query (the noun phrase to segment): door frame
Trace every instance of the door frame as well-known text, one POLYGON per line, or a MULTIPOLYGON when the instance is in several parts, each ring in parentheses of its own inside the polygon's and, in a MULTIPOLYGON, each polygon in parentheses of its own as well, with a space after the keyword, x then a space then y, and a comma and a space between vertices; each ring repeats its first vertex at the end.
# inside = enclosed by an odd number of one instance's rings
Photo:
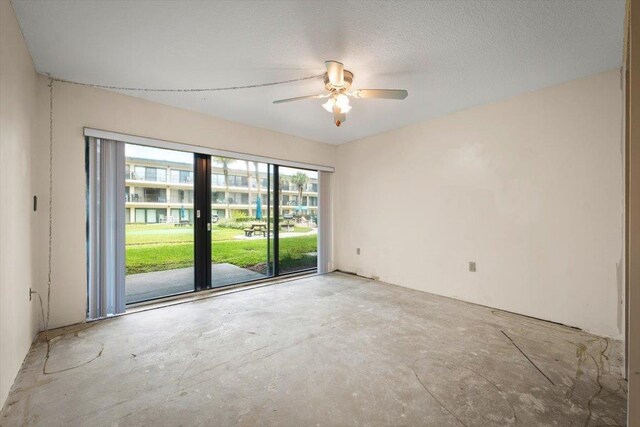
POLYGON ((194 153, 194 239, 194 291, 198 291, 210 289, 212 281, 211 272, 211 255, 212 251, 211 246, 212 242, 211 223, 211 156, 198 153, 194 153))

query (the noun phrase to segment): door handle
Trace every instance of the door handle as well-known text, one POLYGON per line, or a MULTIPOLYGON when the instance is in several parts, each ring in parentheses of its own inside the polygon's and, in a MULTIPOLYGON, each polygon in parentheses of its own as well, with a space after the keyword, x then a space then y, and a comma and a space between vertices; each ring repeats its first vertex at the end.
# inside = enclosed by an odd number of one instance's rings
POLYGON ((211 223, 207 223, 207 231, 211 231, 211 223))

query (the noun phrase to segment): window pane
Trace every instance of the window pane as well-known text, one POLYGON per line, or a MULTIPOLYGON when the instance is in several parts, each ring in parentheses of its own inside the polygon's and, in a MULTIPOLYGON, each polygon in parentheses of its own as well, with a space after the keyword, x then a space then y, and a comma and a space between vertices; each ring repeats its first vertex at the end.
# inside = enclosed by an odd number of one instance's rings
POLYGON ((145 180, 148 181, 156 181, 156 173, 157 169, 155 168, 146 168, 145 171, 145 180))
POLYGON ((194 290, 193 186, 190 179, 193 170, 194 154, 129 144, 125 144, 125 161, 132 173, 131 179, 143 182, 129 182, 125 190, 125 213, 128 219, 135 219, 126 225, 125 232, 126 273, 125 290, 127 303, 137 302, 194 290), (154 183, 167 183, 160 186, 154 183))
POLYGON ((317 188, 318 172, 286 167, 279 167, 281 195, 281 215, 279 235, 279 269, 281 274, 289 273, 318 267, 317 266, 317 206, 307 202, 317 197, 317 188))
POLYGON ((211 157, 212 174, 211 188, 212 218, 212 286, 217 287, 264 278, 273 275, 272 234, 272 216, 270 210, 267 183, 271 172, 267 164, 244 161, 220 157, 211 157), (249 187, 250 179, 263 184, 249 187))
POLYGON ((145 176, 145 168, 140 166, 135 166, 134 170, 134 174, 132 178, 132 179, 139 180, 144 180, 145 176))
POLYGON ((157 218, 156 211, 155 209, 147 209, 147 223, 155 223, 157 222, 157 218))

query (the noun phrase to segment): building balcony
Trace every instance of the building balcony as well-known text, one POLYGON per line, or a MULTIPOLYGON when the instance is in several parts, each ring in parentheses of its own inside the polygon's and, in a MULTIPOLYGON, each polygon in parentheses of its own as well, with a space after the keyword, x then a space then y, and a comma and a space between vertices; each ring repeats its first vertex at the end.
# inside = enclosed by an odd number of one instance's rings
POLYGON ((152 181, 132 179, 125 179, 125 185, 133 187, 142 187, 167 188, 167 187, 174 188, 193 188, 193 183, 184 183, 165 181, 152 181))
MULTIPOLYGON (((255 203, 248 204, 236 203, 232 203, 228 205, 232 209, 255 209, 256 205, 255 203)), ((212 208, 217 209, 227 209, 227 203, 219 203, 215 202, 217 203, 212 203, 212 208)), ((282 205, 281 208, 286 209, 294 209, 298 208, 298 205, 282 205)), ((319 206, 307 206, 305 205, 299 207, 303 210, 312 209, 317 209, 319 206)), ((266 204, 262 204, 262 209, 266 210, 267 208, 266 204)))
POLYGON ((164 208, 168 207, 172 208, 189 207, 193 207, 193 202, 180 202, 180 203, 161 201, 144 201, 139 200, 139 201, 125 201, 125 207, 160 207, 164 208))

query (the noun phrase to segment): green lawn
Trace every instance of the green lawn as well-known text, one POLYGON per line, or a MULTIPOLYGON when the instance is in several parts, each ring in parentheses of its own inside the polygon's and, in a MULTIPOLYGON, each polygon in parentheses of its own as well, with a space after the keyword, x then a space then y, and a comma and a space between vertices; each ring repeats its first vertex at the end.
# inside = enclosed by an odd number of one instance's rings
MULTIPOLYGON (((194 260, 193 231, 192 227, 176 227, 164 225, 128 225, 126 237, 126 274, 131 274, 165 270, 193 266, 194 260)), ((266 262, 267 244, 267 239, 253 240, 236 240, 233 236, 245 234, 242 230, 227 229, 214 226, 212 234, 212 257, 214 263, 230 263, 240 267, 256 267, 266 262)), ((290 237, 281 239, 281 271, 290 271, 315 265, 315 256, 304 255, 317 251, 317 235, 290 237)), ((300 226, 301 231, 309 231, 300 226)))
MULTIPOLYGON (((162 224, 127 224, 126 229, 126 246, 157 244, 167 244, 190 243, 194 242, 193 231, 193 227, 177 227, 172 225, 162 224)), ((244 235, 244 231, 238 229, 224 228, 214 225, 212 228, 212 241, 223 241, 234 240, 235 236, 244 235)), ((295 226, 293 232, 308 232, 312 228, 295 226)))
MULTIPOLYGON (((172 225, 160 224, 141 225, 135 224, 129 224, 126 228, 126 245, 143 245, 165 243, 173 244, 178 243, 189 243, 194 241, 193 230, 193 226, 185 227, 177 227, 172 225)), ((235 236, 245 234, 242 230, 227 229, 214 226, 212 230, 212 241, 220 241, 231 240, 235 236)))

